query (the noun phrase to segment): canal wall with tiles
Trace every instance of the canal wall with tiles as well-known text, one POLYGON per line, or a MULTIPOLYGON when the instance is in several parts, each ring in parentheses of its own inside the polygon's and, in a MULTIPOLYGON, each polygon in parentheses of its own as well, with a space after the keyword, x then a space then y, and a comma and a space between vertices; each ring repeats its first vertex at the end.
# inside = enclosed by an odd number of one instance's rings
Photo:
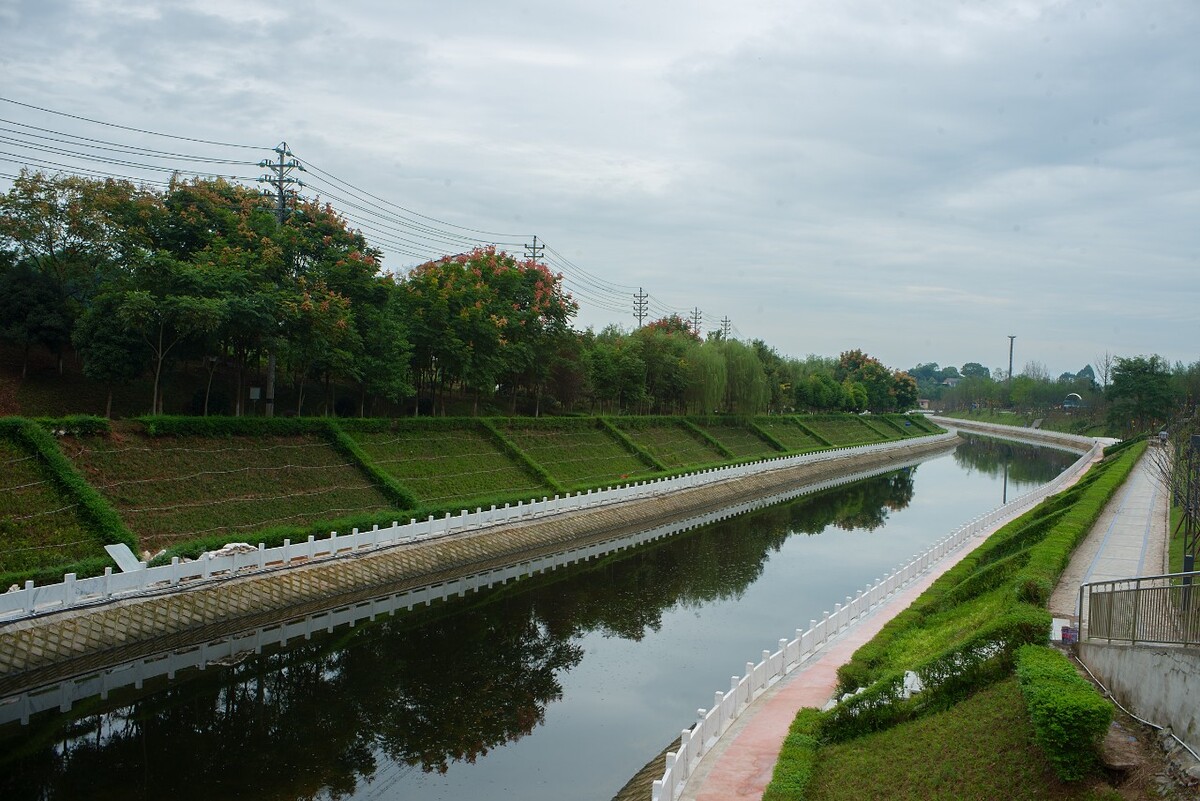
POLYGON ((849 474, 882 469, 954 447, 954 439, 933 437, 903 442, 883 452, 848 453, 839 459, 778 469, 651 498, 512 525, 455 534, 437 540, 404 544, 315 563, 270 570, 192 587, 178 587, 91 607, 44 615, 0 626, 0 697, 103 667, 304 617, 315 612, 488 572, 564 550, 564 546, 584 547, 769 496, 788 488, 815 484, 849 474))

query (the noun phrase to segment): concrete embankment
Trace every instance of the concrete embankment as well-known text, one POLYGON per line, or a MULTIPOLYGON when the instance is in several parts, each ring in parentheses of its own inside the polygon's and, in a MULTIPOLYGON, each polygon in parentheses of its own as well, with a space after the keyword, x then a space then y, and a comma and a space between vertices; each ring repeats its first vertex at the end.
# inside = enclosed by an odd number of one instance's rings
POLYGON ((1090 449, 1094 442, 1093 438, 1059 432, 1037 429, 1027 427, 988 423, 963 419, 933 416, 930 420, 947 429, 956 429, 967 432, 1038 444, 1050 445, 1081 453, 1090 449))
POLYGON ((333 607, 445 581, 556 552, 569 545, 576 546, 609 539, 767 495, 786 488, 910 460, 921 455, 945 451, 955 443, 932 439, 903 442, 883 453, 847 454, 839 459, 775 470, 648 499, 516 525, 465 533, 284 569, 269 570, 239 577, 38 617, 0 626, 0 696, 115 664, 223 637, 254 627, 270 626, 333 607))

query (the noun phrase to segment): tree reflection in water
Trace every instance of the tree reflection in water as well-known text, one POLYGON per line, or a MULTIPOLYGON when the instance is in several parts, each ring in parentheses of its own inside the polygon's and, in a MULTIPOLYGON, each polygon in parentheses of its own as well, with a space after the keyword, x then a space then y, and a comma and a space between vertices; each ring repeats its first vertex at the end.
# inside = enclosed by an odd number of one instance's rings
POLYGON ((960 431, 963 442, 954 451, 954 460, 968 470, 975 470, 991 476, 999 476, 1006 468, 1009 484, 1036 486, 1051 480, 1079 458, 1078 454, 1047 446, 1026 445, 960 431))
POLYGON ((759 578, 769 557, 793 533, 817 534, 829 528, 877 530, 891 511, 905 508, 912 498, 914 467, 776 506, 649 545, 435 606, 326 635, 284 649, 252 656, 238 665, 189 672, 155 692, 148 688, 123 701, 91 699, 66 715, 38 717, 30 726, 0 729, 0 799, 49 798, 303 799, 350 796, 364 782, 382 780, 381 760, 429 772, 444 772, 457 762, 473 762, 497 747, 527 735, 544 720, 547 706, 562 696, 559 676, 583 659, 577 639, 591 632, 637 641, 661 626, 664 611, 738 597, 759 578))

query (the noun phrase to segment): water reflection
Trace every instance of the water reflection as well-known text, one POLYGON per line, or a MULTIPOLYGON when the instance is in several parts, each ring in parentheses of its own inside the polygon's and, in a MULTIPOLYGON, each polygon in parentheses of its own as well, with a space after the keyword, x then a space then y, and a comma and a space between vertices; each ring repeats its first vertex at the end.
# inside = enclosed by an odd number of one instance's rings
MULTIPOLYGON (((182 672, 174 679, 80 703, 69 714, 38 714, 29 726, 0 726, 0 798, 176 798, 283 799, 387 797, 392 783, 434 796, 429 780, 414 781, 414 776, 456 775, 505 744, 524 741, 547 720, 547 712, 563 695, 563 681, 584 659, 583 641, 593 648, 597 638, 637 644, 664 628, 664 617, 681 609, 709 609, 745 594, 793 534, 815 535, 835 529, 875 532, 882 539, 889 516, 912 503, 917 468, 903 469, 598 559, 443 603, 348 628, 248 657, 241 664, 182 672)), ((954 462, 990 474, 1002 468, 1004 451, 982 437, 957 450, 954 462)), ((648 735, 655 745, 641 750, 643 762, 687 721, 671 719, 648 735)), ((533 775, 539 762, 552 761, 541 747, 520 770, 533 775)), ((479 797, 478 790, 457 789, 451 797, 479 797)), ((729 654, 730 665, 754 654, 729 654)), ((1031 477, 1039 471, 1030 463, 1020 474, 1031 477)), ((618 787, 630 773, 611 777, 618 787)))
POLYGON ((1040 485, 1052 479, 1079 458, 1079 454, 1048 446, 1029 445, 983 436, 960 430, 959 435, 965 442, 954 451, 954 459, 966 469, 980 471, 991 476, 1007 475, 1008 485, 1027 488, 1040 485))
POLYGON ((28 727, 10 725, 0 732, 0 798, 146 797, 307 799, 322 796, 341 798, 376 776, 381 758, 428 772, 446 772, 453 763, 472 763, 499 745, 526 736, 543 721, 547 706, 562 695, 558 674, 577 665, 583 654, 575 639, 592 632, 637 641, 661 627, 663 610, 737 597, 761 575, 766 559, 794 532, 817 534, 829 527, 877 529, 891 510, 904 508, 912 498, 914 467, 704 528, 687 535, 473 596, 256 656, 234 666, 190 672, 161 690, 124 704, 92 702, 107 711, 37 719, 28 727))

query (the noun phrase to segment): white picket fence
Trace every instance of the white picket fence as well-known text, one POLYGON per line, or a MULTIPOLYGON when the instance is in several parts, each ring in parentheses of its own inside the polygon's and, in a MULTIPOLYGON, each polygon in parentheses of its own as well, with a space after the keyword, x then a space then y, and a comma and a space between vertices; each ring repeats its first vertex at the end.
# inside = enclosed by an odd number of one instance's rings
POLYGON ((62 681, 40 686, 0 699, 0 725, 18 720, 27 724, 30 716, 54 708, 66 714, 78 700, 98 696, 103 700, 111 691, 129 686, 139 689, 145 681, 162 676, 172 679, 179 670, 203 668, 275 645, 281 646, 298 637, 310 638, 314 632, 331 631, 343 625, 353 626, 361 620, 437 602, 513 580, 586 561, 806 495, 919 464, 926 456, 917 456, 787 490, 695 516, 680 519, 646 531, 580 547, 435 584, 415 588, 388 596, 330 608, 292 621, 126 662, 62 681))
POLYGON ((67 573, 61 583, 37 586, 30 580, 23 588, 0 595, 0 622, 100 603, 132 595, 174 591, 181 583, 221 579, 246 571, 262 570, 435 538, 478 529, 543 518, 552 515, 637 500, 784 468, 904 449, 912 444, 955 440, 955 433, 862 446, 839 448, 807 454, 777 457, 746 464, 705 470, 673 477, 641 481, 623 485, 485 509, 463 510, 458 514, 399 523, 341 535, 333 531, 330 537, 294 543, 287 539, 282 546, 267 548, 261 542, 254 552, 216 556, 206 553, 193 562, 174 558, 170 564, 149 569, 143 561, 135 569, 119 573, 107 567, 103 575, 79 580, 74 573, 67 573))
POLYGON ((703 756, 708 753, 730 726, 764 691, 816 655, 825 644, 889 597, 976 536, 990 531, 1023 513, 1080 475, 1103 448, 1102 444, 1091 440, 1091 449, 1053 480, 967 523, 889 575, 860 591, 853 597, 847 596, 844 604, 837 604, 819 620, 811 620, 808 630, 796 630, 794 639, 781 638, 774 653, 764 649, 760 663, 747 662, 744 676, 731 676, 731 690, 715 692, 712 708, 698 710, 696 724, 682 731, 679 751, 667 754, 664 775, 653 783, 651 801, 672 801, 679 798, 703 756))

